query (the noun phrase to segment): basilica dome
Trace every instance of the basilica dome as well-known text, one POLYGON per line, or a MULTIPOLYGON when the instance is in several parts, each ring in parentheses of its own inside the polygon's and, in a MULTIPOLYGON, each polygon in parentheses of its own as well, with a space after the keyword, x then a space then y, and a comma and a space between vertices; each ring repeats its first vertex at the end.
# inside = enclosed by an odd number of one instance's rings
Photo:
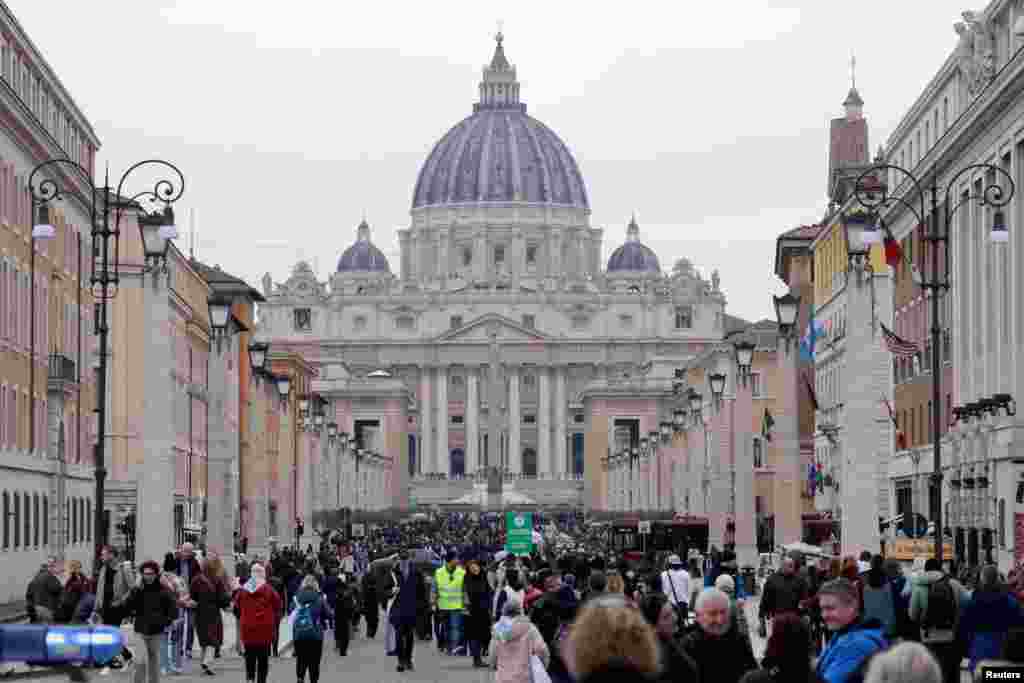
POLYGON ((639 241, 639 229, 634 216, 627 227, 627 241, 615 250, 608 259, 607 272, 631 272, 660 273, 660 265, 656 254, 648 247, 639 241))
POLYGON ((514 67, 506 60, 499 32, 494 55, 489 66, 485 67, 480 89, 480 101, 474 105, 473 114, 456 124, 434 147, 420 170, 411 208, 483 202, 516 202, 577 208, 589 211, 586 189, 576 161, 563 141, 547 126, 526 114, 526 106, 519 101, 519 88, 514 67))
POLYGON ((357 241, 346 249, 339 260, 337 268, 337 273, 370 273, 374 272, 389 273, 390 269, 388 261, 384 255, 370 240, 370 228, 365 219, 357 227, 357 241))

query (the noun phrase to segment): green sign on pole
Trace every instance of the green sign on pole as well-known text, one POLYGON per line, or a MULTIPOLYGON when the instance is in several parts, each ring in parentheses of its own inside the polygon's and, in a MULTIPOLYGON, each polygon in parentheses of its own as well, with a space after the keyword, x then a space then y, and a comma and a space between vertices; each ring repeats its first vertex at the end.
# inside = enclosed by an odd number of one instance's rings
POLYGON ((528 555, 533 552, 533 521, 532 512, 519 513, 515 512, 506 512, 506 539, 505 550, 512 555, 528 555))

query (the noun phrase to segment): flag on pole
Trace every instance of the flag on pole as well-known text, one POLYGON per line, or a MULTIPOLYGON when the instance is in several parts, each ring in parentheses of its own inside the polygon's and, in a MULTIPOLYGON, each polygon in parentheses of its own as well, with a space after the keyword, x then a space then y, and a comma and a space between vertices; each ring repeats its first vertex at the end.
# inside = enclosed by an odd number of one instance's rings
POLYGON ((886 407, 890 420, 894 427, 896 436, 896 446, 897 450, 906 450, 907 446, 906 436, 899 428, 898 422, 890 404, 885 396, 883 394, 882 400, 886 407))
POLYGON ((812 305, 810 312, 807 326, 799 344, 801 358, 806 361, 813 361, 817 339, 825 336, 825 326, 822 321, 816 320, 812 305))
POLYGON ((895 238, 888 226, 882 223, 883 235, 883 246, 886 262, 890 268, 895 269, 903 259, 903 250, 900 244, 895 238))
POLYGON ((771 441, 771 435, 774 424, 774 420, 769 410, 765 409, 762 420, 762 428, 761 433, 764 439, 769 442, 771 441))
POLYGON ((819 404, 817 400, 813 382, 811 381, 809 373, 805 371, 803 374, 803 378, 813 407, 815 411, 819 411, 819 404))
POLYGON ((906 357, 913 356, 921 352, 920 347, 915 343, 903 339, 897 335, 882 323, 879 324, 883 333, 883 339, 889 352, 898 357, 906 357))

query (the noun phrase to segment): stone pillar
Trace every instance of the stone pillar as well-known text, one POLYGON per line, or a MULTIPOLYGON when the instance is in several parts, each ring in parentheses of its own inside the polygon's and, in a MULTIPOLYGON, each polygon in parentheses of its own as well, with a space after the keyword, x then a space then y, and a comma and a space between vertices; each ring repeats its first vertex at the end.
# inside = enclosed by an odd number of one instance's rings
MULTIPOLYGON (((171 373, 174 367, 172 343, 175 338, 169 292, 171 277, 170 273, 145 276, 138 281, 143 290, 142 323, 145 338, 143 370, 139 379, 145 390, 141 392, 143 421, 140 436, 143 454, 138 473, 136 558, 160 558, 171 548, 175 547, 173 509, 176 480, 175 443, 176 437, 172 409, 174 379, 171 373)), ((168 259, 168 269, 174 268, 173 262, 168 259)))
POLYGON ((229 557, 233 549, 233 534, 237 512, 238 493, 235 488, 234 473, 237 469, 239 448, 238 415, 238 400, 239 394, 237 364, 239 357, 238 335, 232 335, 211 341, 212 347, 209 357, 209 394, 208 448, 207 463, 209 488, 207 495, 206 543, 208 547, 219 552, 222 557, 229 557))
POLYGON ((707 467, 706 456, 707 431, 704 425, 699 423, 692 428, 693 442, 691 453, 693 492, 691 498, 694 510, 699 510, 699 514, 709 517, 709 536, 711 531, 710 522, 710 507, 709 502, 711 497, 710 482, 710 472, 707 467))
POLYGON ((712 488, 711 506, 713 525, 710 531, 711 542, 720 548, 724 545, 727 521, 732 511, 732 498, 733 494, 731 473, 732 449, 732 401, 722 398, 716 408, 712 399, 707 408, 713 412, 711 429, 715 430, 710 453, 711 464, 712 488))
POLYGON ((487 466, 502 467, 501 456, 502 417, 501 405, 503 401, 503 388, 501 379, 500 356, 497 346, 492 346, 489 366, 487 370, 488 392, 488 413, 487 466))
MULTIPOLYGON (((772 438, 776 451, 773 500, 774 510, 774 539, 776 547, 802 541, 802 506, 801 489, 806 478, 802 471, 799 442, 798 419, 798 338, 787 341, 780 336, 778 340, 777 359, 777 374, 778 386, 775 405, 776 409, 773 413, 774 425, 772 438)), ((851 322, 858 319, 851 317, 851 322)))
POLYGON ((756 494, 753 461, 753 434, 749 432, 753 424, 754 407, 749 379, 746 385, 737 384, 736 397, 733 402, 734 416, 733 438, 736 456, 734 464, 735 472, 735 548, 739 568, 756 567, 758 558, 756 539, 755 501, 756 494))
POLYGON ((250 458, 242 464, 245 469, 244 481, 245 485, 245 506, 243 536, 248 537, 248 549, 250 553, 266 555, 269 523, 268 514, 270 471, 270 448, 268 444, 268 434, 267 415, 272 406, 280 405, 276 389, 273 383, 263 379, 254 387, 249 408, 250 412, 251 439, 250 458))
POLYGON ((554 454, 555 466, 552 471, 557 475, 564 475, 567 471, 567 399, 566 394, 567 366, 560 366, 555 369, 555 395, 554 418, 555 422, 554 435, 554 454))
POLYGON ((484 231, 480 229, 474 237, 473 246, 473 252, 472 273, 474 279, 482 281, 487 279, 486 275, 488 271, 487 266, 486 238, 484 231))
POLYGON ((437 404, 436 408, 437 422, 437 441, 435 459, 435 471, 452 475, 451 462, 448 444, 448 429, 449 421, 448 398, 448 367, 442 367, 438 369, 437 382, 437 404))
POLYGON ((432 377, 433 369, 426 366, 421 366, 420 371, 419 406, 419 422, 420 440, 418 457, 420 464, 419 471, 426 474, 435 472, 433 461, 434 444, 433 427, 432 377))
POLYGON ((521 413, 520 396, 519 373, 517 367, 508 368, 509 388, 508 430, 509 438, 509 468, 512 473, 517 474, 522 472, 521 424, 522 420, 521 413))
POLYGON ((467 473, 475 473, 482 465, 479 450, 479 410, 480 406, 479 387, 479 369, 472 365, 468 368, 467 387, 467 394, 465 414, 465 453, 467 473))
POLYGON ((50 500, 49 511, 49 521, 50 537, 42 539, 46 552, 65 560, 65 511, 67 495, 66 488, 67 465, 65 456, 67 436, 64 431, 63 421, 64 417, 65 389, 62 382, 50 379, 47 393, 47 460, 54 464, 54 474, 49 487, 50 500))
POLYGON ((881 400, 883 396, 893 404, 891 357, 882 339, 882 331, 874 320, 891 321, 891 295, 889 269, 883 269, 879 273, 863 275, 862 281, 856 273, 851 274, 846 289, 847 308, 849 322, 845 371, 850 378, 856 378, 855 390, 848 391, 845 398, 844 428, 840 433, 843 467, 840 482, 840 500, 842 524, 841 553, 858 555, 862 551, 879 552, 880 535, 878 521, 882 488, 888 494, 888 478, 887 465, 892 455, 891 425, 881 400), (873 277, 873 285, 867 281, 873 277))
POLYGON ((439 230, 438 247, 438 276, 442 281, 446 280, 451 270, 449 263, 451 248, 449 231, 446 229, 439 230))
POLYGON ((537 439, 538 476, 543 476, 552 472, 551 453, 551 401, 550 368, 543 366, 538 369, 538 392, 537 439))

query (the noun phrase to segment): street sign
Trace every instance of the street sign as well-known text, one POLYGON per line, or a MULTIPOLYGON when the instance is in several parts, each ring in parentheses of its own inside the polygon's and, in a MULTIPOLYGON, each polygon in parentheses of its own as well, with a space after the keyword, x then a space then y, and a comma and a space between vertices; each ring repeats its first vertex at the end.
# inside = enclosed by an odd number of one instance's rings
POLYGON ((651 532, 651 521, 638 521, 638 533, 644 535, 649 535, 651 532))
POLYGON ((506 539, 505 550, 511 555, 529 555, 533 550, 533 514, 529 512, 518 513, 514 512, 506 512, 506 539))

